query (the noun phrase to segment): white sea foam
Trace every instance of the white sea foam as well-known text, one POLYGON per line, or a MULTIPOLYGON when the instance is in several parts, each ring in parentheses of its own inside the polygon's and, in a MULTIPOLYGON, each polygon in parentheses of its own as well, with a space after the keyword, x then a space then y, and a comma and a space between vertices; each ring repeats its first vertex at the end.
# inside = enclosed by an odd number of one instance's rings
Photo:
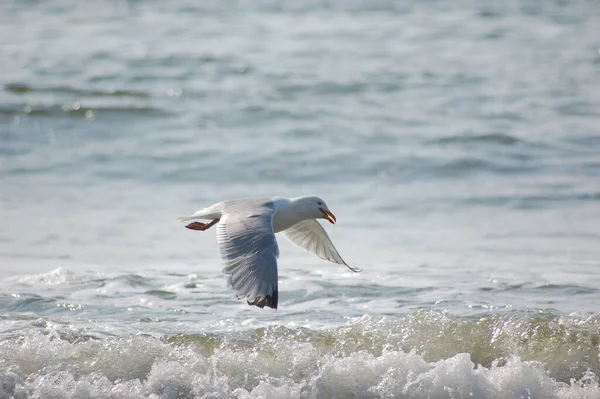
POLYGON ((65 268, 61 267, 54 269, 49 272, 30 275, 25 275, 12 278, 19 283, 34 286, 38 286, 43 285, 50 286, 62 284, 72 281, 75 277, 75 273, 65 268))
MULTIPOLYGON (((445 338, 435 337, 439 345, 447 345, 448 355, 433 361, 427 351, 377 348, 383 346, 393 347, 388 328, 383 322, 362 318, 336 330, 324 331, 278 327, 252 330, 243 336, 221 335, 187 335, 156 337, 141 335, 101 338, 67 327, 47 323, 38 328, 39 323, 22 324, 24 332, 2 340, 0 351, 0 397, 74 398, 231 398, 549 398, 600 398, 600 387, 595 373, 587 371, 568 381, 554 377, 543 362, 523 359, 517 356, 501 357, 485 367, 474 361, 476 353, 452 352, 453 342, 445 338), (345 342, 353 340, 362 340, 361 346, 345 342)), ((424 342, 431 337, 421 335, 424 342)))

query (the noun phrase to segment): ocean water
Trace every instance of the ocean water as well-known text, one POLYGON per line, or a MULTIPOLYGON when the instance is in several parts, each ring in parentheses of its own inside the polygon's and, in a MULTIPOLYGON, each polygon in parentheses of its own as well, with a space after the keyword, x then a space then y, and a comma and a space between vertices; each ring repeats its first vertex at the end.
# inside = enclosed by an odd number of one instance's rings
POLYGON ((346 1, 133 1, 3 1, 0 8, 0 398, 600 398, 600 5, 594 1, 346 1), (225 199, 270 195, 300 196, 308 194, 323 196, 339 222, 325 227, 345 260, 363 269, 358 275, 306 253, 280 238, 279 310, 251 308, 227 289, 213 231, 188 231, 174 219, 225 199))

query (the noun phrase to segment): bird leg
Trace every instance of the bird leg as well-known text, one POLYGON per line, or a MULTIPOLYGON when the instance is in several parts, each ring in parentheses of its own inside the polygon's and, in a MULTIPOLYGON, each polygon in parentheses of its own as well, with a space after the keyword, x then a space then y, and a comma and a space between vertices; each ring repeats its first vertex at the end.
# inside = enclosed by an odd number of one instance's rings
POLYGON ((219 222, 220 219, 215 219, 209 223, 195 222, 193 222, 185 226, 187 228, 193 230, 205 231, 214 225, 219 222))

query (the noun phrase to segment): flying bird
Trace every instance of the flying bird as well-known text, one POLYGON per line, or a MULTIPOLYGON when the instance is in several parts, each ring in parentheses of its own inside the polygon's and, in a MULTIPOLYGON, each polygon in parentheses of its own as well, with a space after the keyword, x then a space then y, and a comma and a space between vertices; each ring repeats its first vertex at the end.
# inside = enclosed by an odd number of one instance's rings
POLYGON ((215 225, 218 245, 224 264, 223 273, 227 275, 228 287, 236 291, 237 298, 245 298, 248 304, 263 308, 266 306, 277 310, 278 300, 278 280, 277 259, 280 251, 274 234, 281 232, 294 244, 328 261, 344 265, 354 272, 360 272, 359 268, 349 266, 342 258, 334 246, 325 230, 316 219, 327 219, 331 224, 336 224, 336 218, 321 198, 313 196, 305 196, 297 198, 271 197, 241 199, 224 201, 200 210, 189 216, 179 218, 178 221, 193 221, 184 227, 193 230, 204 231, 215 225), (206 224, 197 220, 210 220, 206 224))

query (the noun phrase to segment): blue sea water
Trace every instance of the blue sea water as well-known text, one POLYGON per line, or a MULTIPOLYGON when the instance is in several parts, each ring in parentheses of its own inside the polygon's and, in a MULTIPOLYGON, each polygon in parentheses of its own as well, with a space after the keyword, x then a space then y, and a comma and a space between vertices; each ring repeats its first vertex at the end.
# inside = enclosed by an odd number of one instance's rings
POLYGON ((287 398, 599 398, 600 392, 600 6, 595 1, 349 1, 227 1, 8 1, 0 5, 0 398, 287 398), (175 219, 222 200, 250 196, 309 194, 323 196, 339 223, 325 226, 344 259, 364 270, 359 275, 303 252, 279 237, 279 310, 250 308, 226 288, 213 230, 197 232, 184 229, 175 219))

